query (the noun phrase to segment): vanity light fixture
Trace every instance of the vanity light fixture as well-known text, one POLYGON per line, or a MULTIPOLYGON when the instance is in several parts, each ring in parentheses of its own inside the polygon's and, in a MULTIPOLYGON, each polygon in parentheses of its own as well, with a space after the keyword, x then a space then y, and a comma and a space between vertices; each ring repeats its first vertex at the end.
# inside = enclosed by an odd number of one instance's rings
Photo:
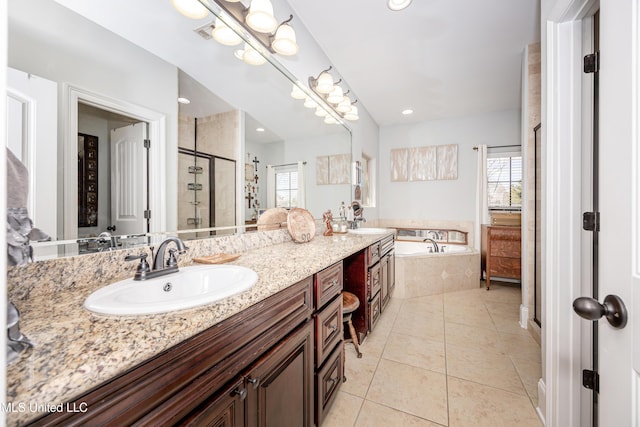
MULTIPOLYGON (((252 65, 266 62, 266 58, 270 53, 291 56, 297 54, 299 48, 293 27, 289 23, 293 20, 293 15, 279 25, 274 15, 271 0, 252 0, 248 8, 243 5, 239 0, 203 0, 204 4, 215 3, 221 10, 220 17, 216 17, 215 22, 206 25, 208 31, 215 40, 224 45, 233 46, 240 44, 243 39, 253 46, 256 54, 264 57, 264 61, 250 59, 252 65)), ((205 7, 199 0, 171 0, 174 7, 184 15, 194 19, 200 19, 206 17, 209 13, 209 6, 205 7)), ((244 52, 235 51, 236 57, 244 58, 244 52)), ((250 52, 247 56, 254 58, 254 53, 250 52)), ((195 30, 199 33, 204 27, 195 30)))
POLYGON ((339 85, 341 79, 334 83, 333 78, 329 72, 332 68, 331 65, 328 69, 324 70, 317 77, 309 76, 309 88, 317 95, 326 101, 328 106, 330 107, 334 114, 329 114, 324 123, 338 123, 337 118, 343 118, 347 120, 358 120, 358 109, 353 104, 358 101, 352 102, 350 98, 346 96, 349 92, 344 93, 343 89, 339 85), (327 118, 333 118, 333 122, 327 118))
POLYGON ((397 11, 402 10, 409 6, 412 0, 387 0, 387 4, 390 10, 397 11))
POLYGON ((310 97, 306 97, 303 106, 306 108, 317 108, 318 106, 317 102, 311 98, 310 97))
POLYGON ((321 117, 326 117, 328 114, 328 112, 320 106, 319 105, 316 109, 315 115, 321 117))

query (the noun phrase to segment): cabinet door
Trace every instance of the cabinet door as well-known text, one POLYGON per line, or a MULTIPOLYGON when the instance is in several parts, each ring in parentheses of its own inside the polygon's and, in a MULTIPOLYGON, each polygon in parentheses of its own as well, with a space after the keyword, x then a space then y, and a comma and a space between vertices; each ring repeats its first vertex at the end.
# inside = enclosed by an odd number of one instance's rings
POLYGON ((227 427, 244 427, 245 419, 245 408, 244 403, 247 393, 245 388, 243 379, 239 379, 204 403, 189 416, 178 424, 182 426, 204 426, 227 427))
POLYGON ((395 255, 393 251, 387 256, 389 256, 388 271, 388 285, 389 297, 392 295, 395 288, 395 255))
POLYGON ((367 278, 367 299, 370 300, 377 294, 379 293, 381 286, 381 271, 380 262, 369 268, 367 278))
POLYGON ((327 357, 340 341, 342 341, 343 333, 342 306, 342 297, 336 297, 334 301, 314 316, 315 330, 315 348, 316 362, 315 366, 318 367, 322 365, 327 357))
POLYGON ((247 427, 311 427, 313 423, 313 322, 306 322, 294 332, 262 356, 245 375, 247 387, 247 427))
POLYGON ((380 291, 381 303, 381 310, 384 310, 389 300, 389 259, 390 259, 389 255, 385 255, 380 262, 380 275, 381 287, 380 291))

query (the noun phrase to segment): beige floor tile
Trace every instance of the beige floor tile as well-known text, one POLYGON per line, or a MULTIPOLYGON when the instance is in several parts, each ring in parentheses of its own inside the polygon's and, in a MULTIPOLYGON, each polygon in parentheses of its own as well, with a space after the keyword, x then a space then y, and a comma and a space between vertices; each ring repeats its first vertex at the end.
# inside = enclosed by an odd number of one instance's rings
POLYGON ((447 374, 454 377, 471 381, 503 390, 522 395, 527 394, 520 377, 511 360, 508 356, 494 353, 480 349, 474 349, 447 344, 446 351, 447 374))
POLYGON ((413 298, 405 300, 405 303, 412 304, 410 303, 421 304, 425 304, 433 306, 434 308, 438 308, 442 309, 443 304, 444 300, 444 293, 439 295, 434 295, 418 297, 413 298))
POLYGON ((497 331, 505 333, 513 334, 517 334, 530 335, 530 332, 528 330, 521 327, 519 322, 519 318, 508 315, 503 315, 495 313, 490 313, 490 315, 497 331))
POLYGON ((506 354, 521 359, 536 360, 540 360, 541 356, 541 348, 535 340, 530 334, 512 334, 499 332, 500 342, 500 346, 506 354))
POLYGON ((496 302, 520 304, 522 300, 520 285, 514 284, 508 284, 502 285, 492 281, 491 289, 481 294, 485 302, 496 302))
POLYGON ((380 359, 364 351, 362 358, 357 358, 351 346, 347 345, 345 353, 346 357, 345 366, 345 376, 348 380, 341 385, 341 390, 356 396, 364 398, 368 390, 374 375, 380 359))
MULTIPOLYGON (((388 338, 391 333, 391 327, 388 330, 377 327, 368 335, 360 346, 360 350, 363 354, 366 353, 369 357, 380 358, 383 352, 387 342, 388 338)), ((353 345, 347 343, 347 346, 353 347, 353 345)), ((353 353, 355 356, 355 351, 353 353)))
POLYGON ((504 317, 512 318, 519 321, 520 313, 520 303, 509 303, 501 302, 485 301, 484 303, 487 309, 491 315, 498 315, 504 317))
POLYGON ((355 423, 363 403, 363 399, 341 391, 339 391, 325 419, 322 424, 322 427, 341 427, 354 426, 355 423))
POLYGON ((423 313, 421 314, 401 312, 396 319, 391 332, 420 337, 426 339, 438 341, 444 341, 444 322, 442 312, 436 313, 423 313))
POLYGON ((456 306, 448 303, 445 307, 444 316, 446 322, 455 323, 486 328, 495 329, 494 321, 483 304, 472 306, 456 306))
POLYGON ((447 408, 446 375, 383 359, 382 358, 367 394, 366 399, 395 409, 416 416, 441 424, 446 425, 448 421, 447 408))
POLYGON ((500 353, 504 353, 498 333, 495 329, 491 329, 452 323, 446 323, 445 331, 446 335, 446 343, 462 347, 468 347, 488 350, 500 353))
POLYGON ((528 397, 512 393, 448 376, 449 427, 530 427, 538 427, 542 425, 528 397))
MULTIPOLYGON (((354 427, 438 427, 441 425, 408 414, 370 401, 365 401, 356 423, 354 427)), ((343 427, 352 425, 350 424, 343 424, 343 427)), ((321 427, 325 427, 324 423, 321 427)))
POLYGON ((441 373, 446 373, 445 352, 443 341, 430 341, 422 338, 401 334, 392 333, 388 341, 382 356, 385 359, 441 373))
POLYGON ((403 299, 397 298, 396 298, 392 296, 386 308, 385 309, 385 313, 390 313, 397 314, 400 310, 404 301, 403 299))
POLYGON ((537 406, 538 400, 538 383, 542 375, 541 362, 540 360, 523 359, 511 357, 512 361, 517 371, 534 406, 537 406))

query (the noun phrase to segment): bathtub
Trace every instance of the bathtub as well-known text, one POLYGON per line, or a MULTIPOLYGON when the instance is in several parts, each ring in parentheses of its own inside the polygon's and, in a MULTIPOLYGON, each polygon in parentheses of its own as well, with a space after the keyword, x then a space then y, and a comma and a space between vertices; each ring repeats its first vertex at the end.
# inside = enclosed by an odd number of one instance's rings
POLYGON ((402 257, 406 256, 427 255, 435 255, 435 256, 453 253, 467 253, 472 252, 472 249, 464 245, 452 244, 442 244, 438 245, 441 251, 438 253, 432 253, 433 245, 427 242, 411 241, 400 241, 395 241, 396 256, 402 257))
POLYGON ((463 290, 480 288, 480 255, 478 251, 468 246, 452 244, 439 244, 439 248, 444 248, 444 252, 435 253, 429 252, 433 247, 430 242, 410 241, 400 241, 395 241, 395 264, 396 284, 395 297, 402 298, 409 298, 432 295, 436 295, 463 290))

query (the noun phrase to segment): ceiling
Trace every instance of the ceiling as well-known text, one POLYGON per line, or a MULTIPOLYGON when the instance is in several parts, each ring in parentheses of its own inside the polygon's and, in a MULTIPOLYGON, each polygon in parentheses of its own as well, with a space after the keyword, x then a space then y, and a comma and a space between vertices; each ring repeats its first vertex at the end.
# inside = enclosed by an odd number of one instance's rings
POLYGON ((295 12, 296 18, 303 22, 338 71, 333 77, 342 77, 379 126, 418 122, 520 108, 521 64, 523 50, 526 45, 540 41, 540 0, 414 0, 407 9, 395 12, 387 8, 385 0, 287 0, 295 12), (403 109, 414 109, 414 114, 407 116, 401 115, 403 109))

